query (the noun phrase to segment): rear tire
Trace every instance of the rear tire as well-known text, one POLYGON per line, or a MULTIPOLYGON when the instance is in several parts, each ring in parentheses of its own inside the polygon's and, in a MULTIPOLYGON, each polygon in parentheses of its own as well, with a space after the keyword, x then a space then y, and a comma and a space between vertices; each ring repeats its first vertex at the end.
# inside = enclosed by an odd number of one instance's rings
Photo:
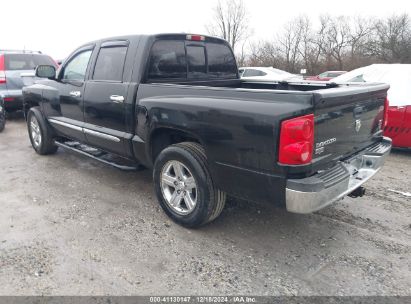
POLYGON ((226 194, 216 188, 208 168, 207 159, 203 148, 200 144, 192 142, 184 142, 167 147, 160 153, 155 162, 153 175, 156 195, 161 206, 168 216, 182 226, 193 228, 199 227, 217 218, 223 210, 226 199, 226 194))
POLYGON ((44 117, 40 111, 37 107, 32 107, 29 111, 27 115, 27 121, 28 131, 31 143, 33 148, 38 154, 43 155, 54 154, 59 147, 55 145, 52 134, 53 134, 52 130, 48 124, 44 117))

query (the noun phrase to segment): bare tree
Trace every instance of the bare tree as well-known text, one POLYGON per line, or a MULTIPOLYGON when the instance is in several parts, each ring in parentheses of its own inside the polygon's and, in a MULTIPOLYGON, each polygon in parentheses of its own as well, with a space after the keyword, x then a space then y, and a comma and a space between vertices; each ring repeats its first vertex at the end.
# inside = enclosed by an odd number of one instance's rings
POLYGON ((379 57, 386 62, 392 63, 396 62, 405 63, 411 61, 411 22, 408 14, 398 15, 394 15, 384 20, 380 20, 375 24, 376 32, 374 52, 379 57))
POLYGON ((214 10, 213 22, 206 27, 208 33, 215 36, 220 37, 228 41, 235 52, 237 46, 243 41, 243 49, 245 41, 249 38, 250 33, 250 29, 248 25, 248 14, 242 0, 220 0, 214 10))
POLYGON ((308 22, 308 18, 301 16, 303 17, 298 17, 285 25, 282 32, 277 35, 276 44, 277 44, 278 52, 284 57, 286 70, 293 73, 297 72, 298 67, 300 59, 300 51, 301 45, 303 41, 305 31, 307 30, 308 22))
POLYGON ((335 67, 341 70, 343 69, 344 62, 343 62, 346 55, 347 49, 349 45, 351 36, 351 28, 347 17, 341 16, 334 18, 327 16, 321 16, 320 19, 322 25, 325 29, 325 38, 323 45, 323 51, 326 58, 327 63, 328 67, 333 67, 332 63, 330 59, 334 60, 336 62, 335 67))
POLYGON ((250 47, 250 53, 247 61, 247 65, 252 66, 263 66, 268 67, 270 66, 280 68, 284 68, 284 61, 278 51, 273 42, 261 41, 256 43, 252 43, 250 47))
POLYGON ((370 63, 375 60, 369 52, 370 44, 373 38, 374 25, 371 19, 369 19, 362 17, 357 17, 352 20, 349 42, 348 41, 349 54, 346 59, 345 69, 350 70, 370 63))
POLYGON ((249 65, 262 66, 271 66, 295 73, 301 68, 306 68, 310 74, 317 74, 323 71, 332 69, 349 70, 374 63, 411 63, 411 18, 406 14, 380 19, 375 21, 372 18, 340 16, 335 17, 325 16, 320 17, 319 27, 315 28, 306 16, 301 16, 286 24, 272 41, 268 40, 252 43, 247 56, 241 56, 242 61, 249 65))
POLYGON ((303 61, 304 67, 308 72, 310 74, 317 74, 322 70, 321 62, 321 58, 325 36, 326 24, 321 23, 319 28, 316 32, 312 27, 312 25, 310 21, 307 16, 302 16, 300 22, 302 31, 300 36, 302 36, 299 51, 303 61))

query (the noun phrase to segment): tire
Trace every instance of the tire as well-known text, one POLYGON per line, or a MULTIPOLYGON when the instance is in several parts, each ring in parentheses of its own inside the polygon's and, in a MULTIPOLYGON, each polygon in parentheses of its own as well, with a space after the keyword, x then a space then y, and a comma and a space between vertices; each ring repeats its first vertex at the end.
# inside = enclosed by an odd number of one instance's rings
POLYGON ((6 122, 6 114, 3 102, 2 101, 1 99, 0 102, 0 132, 2 132, 4 130, 6 122))
POLYGON ((212 221, 218 217, 224 208, 226 199, 226 194, 216 188, 209 171, 207 160, 203 147, 200 144, 191 142, 184 142, 167 147, 160 153, 155 162, 153 176, 156 195, 161 206, 167 215, 177 223, 183 226, 191 228, 197 228, 212 221), (194 182, 195 187, 192 188, 194 182))
POLYGON ((5 115, 2 113, 0 113, 0 132, 2 132, 3 131, 5 127, 6 121, 5 115))
POLYGON ((37 153, 41 155, 45 155, 52 154, 56 152, 58 148, 54 143, 52 130, 37 107, 32 107, 29 111, 27 115, 27 122, 29 137, 33 148, 37 153))

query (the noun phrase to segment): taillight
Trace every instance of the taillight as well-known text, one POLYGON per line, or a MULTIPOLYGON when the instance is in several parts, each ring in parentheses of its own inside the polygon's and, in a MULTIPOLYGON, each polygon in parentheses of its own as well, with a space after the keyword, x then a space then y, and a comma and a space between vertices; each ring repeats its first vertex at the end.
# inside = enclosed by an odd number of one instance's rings
POLYGON ((298 165, 307 164, 312 161, 314 138, 314 115, 312 114, 303 116, 283 121, 281 124, 279 152, 279 163, 287 165, 298 165))
POLYGON ((384 130, 388 123, 388 116, 389 102, 388 98, 386 98, 384 104, 383 120, 381 129, 384 130))
POLYGON ((4 55, 1 55, 0 53, 0 84, 6 83, 5 67, 4 60, 4 55))

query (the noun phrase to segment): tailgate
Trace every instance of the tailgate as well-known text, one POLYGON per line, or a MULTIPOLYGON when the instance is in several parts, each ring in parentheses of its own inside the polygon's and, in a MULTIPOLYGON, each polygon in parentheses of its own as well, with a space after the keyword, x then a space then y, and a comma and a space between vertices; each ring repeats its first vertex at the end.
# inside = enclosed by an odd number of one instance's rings
POLYGON ((315 138, 314 143, 313 163, 318 165, 334 163, 337 160, 343 159, 381 140, 382 134, 382 127, 384 111, 384 103, 386 98, 389 85, 385 84, 366 84, 364 85, 341 86, 334 88, 314 91, 315 138))

